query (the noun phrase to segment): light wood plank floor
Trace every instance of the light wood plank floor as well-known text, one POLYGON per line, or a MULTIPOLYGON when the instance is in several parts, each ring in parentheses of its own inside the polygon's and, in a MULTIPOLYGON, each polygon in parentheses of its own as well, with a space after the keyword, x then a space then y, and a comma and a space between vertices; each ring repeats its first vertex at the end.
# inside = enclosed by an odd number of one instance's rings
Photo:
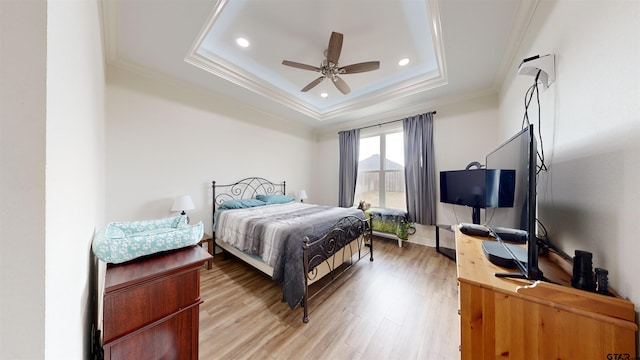
POLYGON ((459 359, 459 317, 457 313, 457 287, 455 263, 430 247, 405 242, 400 249, 396 241, 381 239, 374 242, 374 261, 362 259, 344 276, 310 302, 310 323, 302 323, 302 309, 291 310, 285 303, 281 303, 281 290, 275 282, 234 258, 223 259, 222 255, 216 255, 212 270, 201 270, 201 295, 204 301, 200 308, 200 323, 199 346, 200 359, 455 359, 459 359))

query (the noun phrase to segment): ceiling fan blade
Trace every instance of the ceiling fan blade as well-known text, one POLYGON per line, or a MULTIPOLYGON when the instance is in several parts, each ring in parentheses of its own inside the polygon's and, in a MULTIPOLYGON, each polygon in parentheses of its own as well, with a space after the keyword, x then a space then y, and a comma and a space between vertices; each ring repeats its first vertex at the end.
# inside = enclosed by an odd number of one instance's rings
POLYGON ((329 63, 338 64, 338 62, 341 52, 343 41, 343 34, 335 32, 332 32, 329 43, 327 51, 327 60, 329 63))
POLYGON ((350 89, 346 82, 339 77, 338 76, 334 76, 332 79, 334 84, 339 91, 346 95, 346 94, 350 93, 350 89))
POLYGON ((300 63, 286 60, 283 60, 282 63, 284 65, 293 67, 301 69, 315 71, 319 72, 322 70, 318 67, 317 67, 300 63))
POLYGON ((302 92, 306 92, 316 86, 324 80, 325 76, 320 76, 320 77, 316 79, 310 83, 301 90, 302 92))
POLYGON ((371 62, 366 62, 349 65, 340 68, 339 72, 342 74, 349 74, 365 72, 379 69, 380 65, 380 61, 369 61, 371 62))

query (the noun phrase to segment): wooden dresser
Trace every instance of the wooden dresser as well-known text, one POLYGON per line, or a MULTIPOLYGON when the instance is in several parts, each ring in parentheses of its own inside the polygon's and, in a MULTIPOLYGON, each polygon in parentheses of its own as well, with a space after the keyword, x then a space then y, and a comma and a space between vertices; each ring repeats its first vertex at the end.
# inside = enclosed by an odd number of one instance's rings
MULTIPOLYGON (((504 268, 497 267, 487 260, 481 248, 482 239, 467 236, 456 230, 456 251, 459 286, 459 306, 461 326, 461 359, 495 359, 499 358, 524 359, 636 359, 636 326, 634 304, 626 300, 575 289, 569 286, 537 281, 532 284, 528 281, 495 277, 494 272, 505 272, 504 268)), ((545 276, 561 284, 568 284, 570 276, 567 271, 545 257, 540 257, 540 267, 545 276)))
POLYGON ((201 305, 199 269, 212 257, 201 246, 192 246, 182 249, 143 258, 117 265, 109 264, 106 271, 103 313, 103 346, 105 359, 198 359, 199 303, 201 305))

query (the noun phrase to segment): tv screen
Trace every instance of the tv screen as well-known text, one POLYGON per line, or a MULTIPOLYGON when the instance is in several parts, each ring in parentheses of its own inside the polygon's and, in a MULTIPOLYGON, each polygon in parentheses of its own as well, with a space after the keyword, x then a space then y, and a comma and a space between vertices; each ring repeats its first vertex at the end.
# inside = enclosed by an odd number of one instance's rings
POLYGON ((538 267, 538 253, 536 233, 536 182, 537 148, 533 130, 533 125, 529 125, 491 152, 486 157, 486 169, 511 169, 515 170, 513 207, 496 207, 485 211, 485 224, 489 227, 494 229, 498 227, 525 230, 527 234, 527 264, 518 264, 523 277, 533 280, 542 279, 542 273, 538 267))
MULTIPOLYGON (((496 208, 485 212, 485 223, 494 227, 504 227, 529 231, 529 189, 530 185, 529 162, 529 134, 528 127, 501 145, 486 156, 486 163, 487 169, 513 169, 515 173, 512 207, 504 208, 500 208, 497 206, 488 206, 496 208)), ((535 171, 532 184, 535 188, 535 171)))
POLYGON ((486 186, 486 175, 483 169, 475 169, 473 170, 462 170, 446 171, 440 172, 440 200, 441 202, 480 208, 484 208, 486 196, 485 190, 486 186))
POLYGON ((474 169, 472 170, 462 170, 446 171, 440 172, 440 200, 441 202, 480 208, 493 207, 512 207, 514 203, 515 175, 515 170, 511 169, 474 169))
POLYGON ((492 208, 513 207, 514 203, 515 185, 516 171, 513 169, 486 169, 486 183, 485 208, 492 208))

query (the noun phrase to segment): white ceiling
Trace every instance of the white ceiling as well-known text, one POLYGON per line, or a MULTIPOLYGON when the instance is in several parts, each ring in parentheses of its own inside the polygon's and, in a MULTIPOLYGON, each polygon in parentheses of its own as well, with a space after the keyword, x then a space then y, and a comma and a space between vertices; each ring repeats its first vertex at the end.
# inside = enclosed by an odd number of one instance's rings
POLYGON ((345 121, 384 119, 437 109, 438 104, 462 98, 495 92, 507 71, 515 50, 535 6, 535 0, 205 0, 104 0, 107 59, 109 64, 149 75, 175 79, 200 86, 204 90, 227 94, 261 111, 316 127, 320 127, 345 121), (320 73, 281 65, 284 59, 319 67, 333 30, 345 34, 339 66, 370 61, 380 61, 380 68, 370 72, 340 75, 352 90, 348 95, 341 94, 328 79, 306 93, 299 90, 318 77, 320 73), (247 49, 236 45, 236 37, 244 37, 252 43, 247 49), (410 64, 401 68, 397 62, 403 58, 410 58, 410 64), (320 92, 328 92, 328 98, 320 98, 320 92))

